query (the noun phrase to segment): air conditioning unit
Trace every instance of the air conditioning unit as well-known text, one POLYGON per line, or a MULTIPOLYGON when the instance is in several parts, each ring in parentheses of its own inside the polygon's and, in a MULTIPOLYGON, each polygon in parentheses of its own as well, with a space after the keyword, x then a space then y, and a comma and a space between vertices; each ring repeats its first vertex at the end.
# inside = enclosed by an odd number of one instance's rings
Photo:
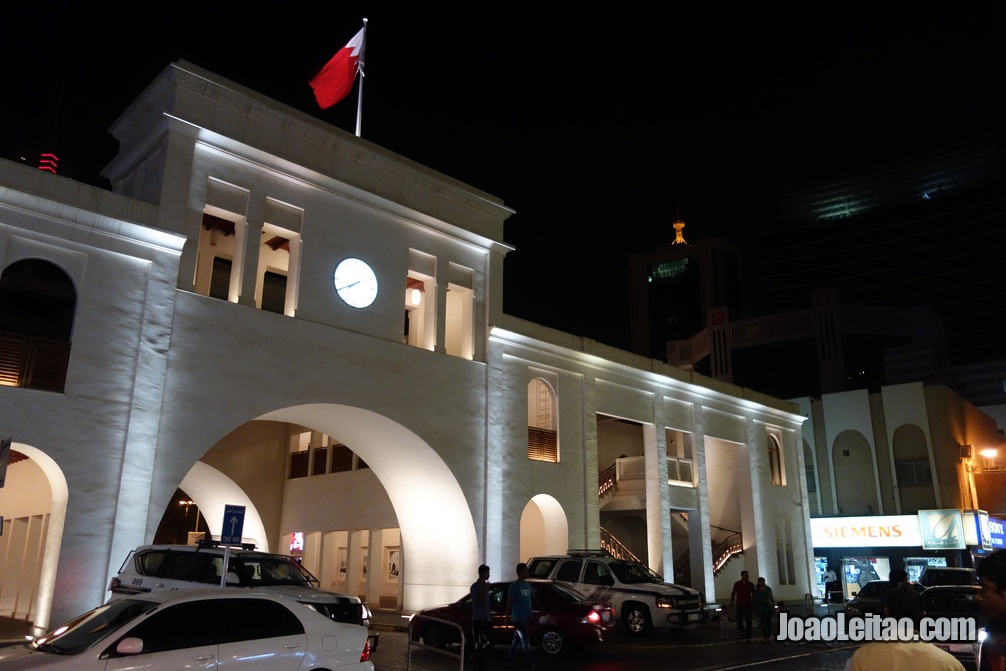
POLYGON ((972 445, 959 445, 960 453, 960 459, 965 460, 974 459, 974 449, 972 445))

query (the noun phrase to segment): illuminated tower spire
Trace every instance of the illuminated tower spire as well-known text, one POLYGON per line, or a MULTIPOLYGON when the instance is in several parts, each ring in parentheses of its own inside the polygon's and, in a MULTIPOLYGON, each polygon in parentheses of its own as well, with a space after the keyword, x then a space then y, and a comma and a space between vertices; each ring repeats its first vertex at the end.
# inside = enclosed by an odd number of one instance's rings
POLYGON ((672 225, 675 230, 675 238, 671 244, 673 245, 680 244, 688 245, 683 236, 683 230, 686 224, 681 220, 680 213, 680 208, 678 208, 676 214, 676 219, 672 225))

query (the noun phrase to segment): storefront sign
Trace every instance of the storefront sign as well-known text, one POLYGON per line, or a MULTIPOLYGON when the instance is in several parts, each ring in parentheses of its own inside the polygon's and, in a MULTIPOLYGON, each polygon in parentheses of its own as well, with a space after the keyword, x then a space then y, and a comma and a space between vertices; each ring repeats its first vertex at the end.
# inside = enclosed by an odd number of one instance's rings
POLYGON ((981 510, 963 510, 962 514, 964 525, 964 530, 965 542, 968 547, 979 547, 985 550, 991 550, 992 548, 988 522, 988 512, 981 510))
POLYGON ((839 548, 860 547, 918 547, 923 544, 918 517, 911 515, 879 516, 810 518, 812 542, 813 547, 819 548, 835 547, 839 548))
POLYGON ((961 511, 957 509, 943 509, 941 510, 923 510, 918 512, 919 522, 922 533, 922 548, 930 550, 949 550, 966 549, 964 524, 961 511))
POLYGON ((1006 548, 1006 522, 1000 518, 989 516, 988 521, 990 540, 991 549, 1001 549, 1006 548))

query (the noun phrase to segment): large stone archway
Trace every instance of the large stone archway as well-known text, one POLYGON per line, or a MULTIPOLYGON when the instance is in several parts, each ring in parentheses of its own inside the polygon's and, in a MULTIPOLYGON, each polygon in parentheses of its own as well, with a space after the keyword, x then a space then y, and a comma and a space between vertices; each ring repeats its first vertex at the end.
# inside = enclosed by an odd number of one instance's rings
POLYGON ((400 525, 404 566, 403 611, 410 611, 453 600, 466 591, 480 561, 477 537, 471 509, 455 475, 435 450, 410 430, 380 414, 360 408, 334 404, 310 404, 276 410, 256 419, 297 424, 339 437, 365 461, 384 487, 392 503, 400 525))

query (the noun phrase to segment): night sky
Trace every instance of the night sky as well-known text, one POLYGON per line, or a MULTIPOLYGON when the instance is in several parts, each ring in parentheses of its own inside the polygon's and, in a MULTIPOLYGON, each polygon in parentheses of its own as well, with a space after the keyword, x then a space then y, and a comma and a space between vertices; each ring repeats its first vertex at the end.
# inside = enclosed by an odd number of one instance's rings
MULTIPOLYGON (((326 112, 317 108, 307 81, 369 18, 362 137, 501 198, 518 213, 507 222, 506 240, 518 249, 507 257, 505 307, 510 314, 628 348, 627 256, 673 240, 672 223, 679 211, 689 242, 707 235, 724 236, 740 246, 769 243, 777 229, 779 189, 920 156, 985 136, 1002 145, 1005 118, 1004 23, 998 3, 672 3, 655 13, 653 4, 618 3, 617 9, 533 10, 507 3, 440 11, 420 2, 401 9, 389 3, 339 2, 313 9, 305 3, 273 3, 267 14, 251 16, 247 3, 78 3, 5 6, 0 54, 3 89, 0 108, 0 157, 56 146, 66 175, 101 185, 100 171, 117 149, 106 128, 169 62, 184 59, 350 132, 355 124, 355 95, 326 112)), ((972 280, 1004 324, 988 338, 1006 334, 1006 272, 972 280)), ((1006 256, 1006 235, 982 230, 978 244, 1006 256)))

